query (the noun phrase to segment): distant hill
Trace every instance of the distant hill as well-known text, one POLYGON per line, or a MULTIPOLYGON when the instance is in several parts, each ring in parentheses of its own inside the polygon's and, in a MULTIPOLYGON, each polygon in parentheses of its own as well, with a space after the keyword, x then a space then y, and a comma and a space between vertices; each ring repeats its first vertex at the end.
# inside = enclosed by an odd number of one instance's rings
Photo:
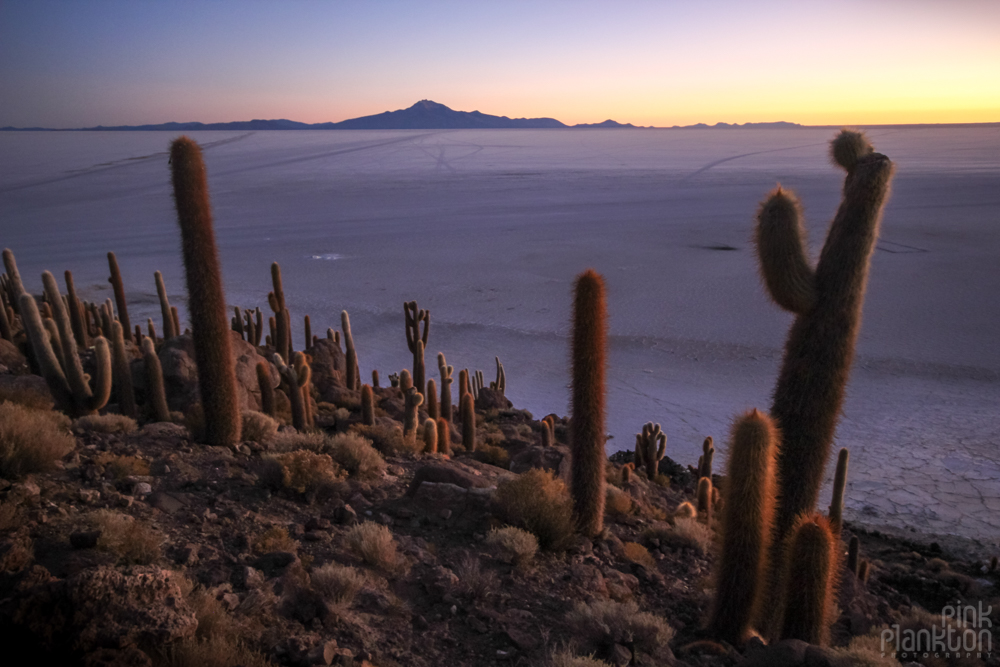
POLYGON ((484 114, 478 111, 467 112, 454 110, 444 105, 428 100, 423 100, 408 108, 347 120, 336 123, 325 123, 314 125, 312 129, 518 129, 541 129, 564 128, 568 126, 555 119, 549 118, 513 118, 484 114))
POLYGON ((639 129, 634 124, 623 124, 609 119, 600 123, 586 124, 577 124, 571 127, 578 128, 616 129, 622 129, 626 128, 639 129))
POLYGON ((693 125, 683 126, 672 126, 672 129, 781 129, 806 127, 796 123, 781 121, 775 122, 760 122, 754 123, 750 122, 742 124, 734 124, 719 122, 713 125, 709 125, 704 123, 698 123, 693 125))

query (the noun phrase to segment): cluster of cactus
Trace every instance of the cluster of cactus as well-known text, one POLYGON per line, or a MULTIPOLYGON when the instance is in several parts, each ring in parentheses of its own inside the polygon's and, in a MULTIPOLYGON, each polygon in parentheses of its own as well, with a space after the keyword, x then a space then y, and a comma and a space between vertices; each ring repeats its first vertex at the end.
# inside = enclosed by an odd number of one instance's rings
POLYGON ((234 309, 234 315, 231 319, 231 329, 239 334, 241 338, 251 343, 256 347, 260 346, 263 329, 263 315, 259 306, 252 311, 249 309, 243 310, 237 306, 234 309))
POLYGON ((505 395, 506 385, 505 369, 499 359, 499 357, 495 357, 496 365, 496 380, 490 383, 490 388, 498 392, 502 395, 505 395))
POLYGON ((653 481, 658 473, 659 462, 665 456, 666 434, 662 432, 660 424, 654 424, 648 421, 643 427, 641 433, 636 434, 636 442, 634 463, 636 469, 644 468, 648 479, 653 481))
POLYGON ((541 447, 549 447, 556 444, 554 427, 555 423, 555 417, 552 415, 548 415, 540 421, 541 431, 541 447))
POLYGON ((280 265, 276 262, 272 262, 271 269, 273 291, 268 293, 268 302, 273 312, 274 323, 272 338, 272 345, 280 356, 287 362, 291 360, 292 347, 290 314, 285 302, 280 265))
POLYGON ((413 381, 419 392, 425 393, 426 389, 425 351, 428 339, 430 315, 429 310, 419 309, 416 300, 403 303, 404 311, 405 332, 407 345, 413 357, 413 381))
POLYGON ((273 355, 272 360, 277 368, 286 388, 291 406, 292 418, 292 426, 298 430, 302 431, 313 426, 313 418, 310 399, 310 391, 311 369, 302 352, 296 352, 293 356, 293 364, 286 364, 278 352, 273 355))

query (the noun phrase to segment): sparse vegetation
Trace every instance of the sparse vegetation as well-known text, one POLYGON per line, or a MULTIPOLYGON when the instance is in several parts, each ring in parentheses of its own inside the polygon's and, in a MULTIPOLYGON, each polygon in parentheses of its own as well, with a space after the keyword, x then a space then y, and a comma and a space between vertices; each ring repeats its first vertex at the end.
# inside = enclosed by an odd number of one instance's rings
POLYGON ((254 551, 259 553, 282 552, 289 552, 293 553, 297 552, 299 546, 298 542, 292 539, 289 535, 286 528, 281 526, 272 526, 256 537, 253 542, 253 547, 254 551))
POLYGON ((81 432, 112 434, 130 434, 138 431, 138 426, 135 420, 123 415, 109 413, 104 415, 87 415, 74 420, 73 425, 74 431, 81 432))
POLYGON ((381 475, 385 469, 385 463, 382 457, 372 446, 371 441, 355 433, 344 433, 335 435, 330 439, 327 445, 330 456, 351 476, 362 479, 372 479, 381 475))
POLYGON ((635 542, 625 542, 623 546, 623 553, 626 560, 640 565, 650 570, 655 570, 656 566, 656 562, 645 547, 635 542))
MULTIPOLYGON (((610 515, 623 515, 631 512, 633 504, 630 496, 614 486, 610 485, 606 487, 606 493, 605 512, 610 515)), ((613 467, 609 465, 610 470, 613 467)))
POLYGON ((312 499, 333 492, 337 484, 343 477, 343 472, 328 454, 317 454, 311 451, 303 449, 283 454, 265 456, 260 478, 265 485, 273 489, 288 489, 312 499))
POLYGON ((612 667, 611 663, 596 659, 592 656, 577 656, 566 650, 562 650, 553 654, 551 658, 550 667, 612 667))
POLYGON ((243 440, 261 443, 266 442, 274 438, 277 432, 278 424, 273 418, 261 412, 251 411, 244 411, 242 414, 242 432, 241 437, 243 440))
POLYGON ((502 559, 522 567, 528 565, 534 557, 538 549, 538 542, 536 537, 531 533, 515 527, 493 528, 486 536, 485 545, 491 549, 502 559))
POLYGON ((129 456, 115 455, 107 452, 103 452, 93 459, 96 464, 104 466, 105 472, 110 473, 115 480, 123 480, 131 476, 146 476, 150 474, 150 469, 149 462, 141 458, 134 456, 129 456))
POLYGON ((473 456, 476 460, 504 469, 508 469, 510 464, 510 457, 506 449, 490 444, 485 437, 482 442, 478 443, 473 456))
POLYGON ((566 621, 576 638, 587 651, 593 651, 600 655, 608 650, 616 644, 628 644, 638 652, 653 654, 672 639, 674 631, 664 619, 649 613, 640 611, 635 602, 595 601, 589 604, 579 602, 567 616, 566 621))
POLYGON ((551 472, 538 469, 531 469, 514 479, 499 483, 494 498, 496 508, 501 519, 512 525, 523 528, 534 534, 543 549, 558 550, 565 547, 573 533, 572 502, 565 484, 561 480, 554 478, 551 472))
POLYGON ((362 572, 352 567, 339 565, 335 563, 329 563, 311 571, 311 588, 318 594, 329 609, 340 610, 346 610, 351 604, 357 594, 365 584, 366 578, 362 572))
POLYGON ((408 442, 403 436, 401 427, 376 424, 372 426, 356 425, 352 426, 352 430, 372 442, 374 448, 386 456, 408 453, 415 453, 419 449, 416 442, 408 442))
POLYGON ((373 522, 364 522, 353 527, 349 530, 345 538, 348 548, 365 563, 388 574, 395 574, 401 572, 405 567, 405 561, 402 555, 398 552, 396 543, 391 532, 386 526, 373 522))
POLYGON ((107 510, 99 510, 90 517, 95 528, 101 532, 97 545, 98 549, 115 554, 121 563, 144 565, 156 563, 161 557, 162 536, 146 522, 121 513, 107 510))
POLYGON ((59 413, 32 409, 13 403, 0 403, 0 477, 7 479, 18 479, 28 474, 52 469, 54 463, 74 449, 75 440, 68 432, 69 420, 59 413))

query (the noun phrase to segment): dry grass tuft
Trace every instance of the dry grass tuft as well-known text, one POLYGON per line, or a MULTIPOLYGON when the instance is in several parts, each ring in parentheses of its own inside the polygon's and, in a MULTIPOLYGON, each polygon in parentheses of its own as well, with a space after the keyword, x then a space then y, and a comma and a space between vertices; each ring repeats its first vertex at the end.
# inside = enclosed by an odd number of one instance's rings
POLYGON ((831 648, 834 655, 848 659, 850 665, 857 667, 899 667, 899 662, 891 657, 891 653, 885 652, 879 633, 884 628, 875 628, 869 634, 853 637, 846 647, 831 648))
POLYGON ((232 667, 238 665, 242 667, 273 667, 274 663, 270 662, 264 655, 250 649, 241 640, 224 636, 214 636, 208 639, 188 638, 169 646, 163 654, 167 667, 232 667))
POLYGON ((98 549, 112 553, 119 557, 119 562, 143 565, 149 565, 159 561, 161 554, 162 536, 147 523, 124 514, 108 510, 99 510, 90 516, 95 528, 102 532, 97 544, 98 549))
MULTIPOLYGON (((631 497, 614 486, 606 486, 606 492, 605 513, 612 515, 623 515, 631 513, 633 507, 633 503, 631 497)), ((608 469, 614 466, 607 466, 608 469)))
POLYGON ((606 651, 617 643, 632 646, 635 652, 654 654, 672 639, 674 631, 664 619, 649 613, 639 611, 637 604, 631 601, 623 603, 607 600, 598 600, 588 604, 579 601, 572 611, 567 615, 566 620, 573 634, 587 651, 606 651))
POLYGON ((255 538, 252 544, 253 550, 258 553, 283 552, 289 552, 296 553, 299 546, 298 542, 291 538, 288 533, 286 528, 281 526, 273 526, 262 533, 255 538))
POLYGON ((358 425, 351 426, 351 431, 355 432, 371 441, 374 448, 385 456, 392 456, 404 454, 412 454, 422 449, 424 443, 404 440, 401 428, 378 424, 371 426, 358 425))
POLYGON ((34 542, 26 532, 15 536, 10 542, 6 551, 0 551, 0 573, 9 572, 17 572, 22 570, 30 564, 34 559, 34 542))
POLYGON ((510 457, 508 451, 502 447, 492 445, 485 442, 477 444, 475 452, 473 452, 473 457, 478 461, 504 469, 509 469, 510 463, 510 457))
POLYGON ((242 631, 238 622, 225 610, 220 601, 210 592, 200 587, 194 590, 185 598, 188 604, 194 612, 198 623, 196 634, 197 639, 206 639, 214 637, 235 637, 242 631))
POLYGON ((54 402, 51 395, 42 392, 27 386, 16 385, 12 386, 5 385, 0 387, 0 403, 8 402, 20 405, 27 408, 44 411, 49 411, 54 409, 54 402))
POLYGON ((656 570, 656 562, 652 556, 646 548, 640 544, 633 542, 625 542, 623 546, 623 554, 626 560, 640 565, 650 570, 656 570))
POLYGON ((313 570, 311 574, 311 589, 319 595, 329 610, 344 612, 349 608, 358 592, 362 589, 366 582, 364 573, 352 567, 339 565, 335 563, 329 563, 313 570))
POLYGON ((612 667, 611 663, 608 663, 597 659, 592 656, 576 656, 567 650, 563 650, 555 653, 551 656, 550 667, 612 667))
POLYGON ((365 522, 353 526, 346 535, 346 543, 348 548, 365 563, 388 574, 394 574, 402 572, 405 568, 405 560, 398 550, 391 531, 385 526, 374 522, 365 522))
POLYGON ((12 403, 0 403, 0 478, 16 479, 28 474, 50 470, 57 461, 75 448, 75 440, 68 431, 69 421, 65 416, 55 412, 36 410, 12 403))
POLYGON ((710 552, 714 539, 714 534, 711 529, 693 518, 677 518, 672 529, 665 530, 647 530, 643 537, 653 536, 659 539, 661 544, 673 548, 688 548, 693 549, 703 555, 710 552))
POLYGON ((311 499, 332 493, 344 475, 342 471, 329 455, 316 453, 304 449, 283 454, 264 456, 260 478, 261 482, 266 486, 273 489, 290 489, 311 499))
POLYGON ((538 540, 533 534, 518 528, 509 526, 500 528, 494 528, 486 536, 485 545, 502 559, 521 567, 527 566, 531 562, 538 550, 538 540))
POLYGON ((673 515, 674 520, 687 519, 697 519, 697 510, 692 503, 686 501, 679 504, 673 515))
POLYGON ((483 600, 495 591, 499 586, 499 578, 493 570, 484 570, 478 558, 470 554, 458 563, 453 571, 459 580, 455 590, 460 594, 473 600, 483 600))
POLYGON ((321 452, 327 441, 327 437, 322 433, 302 433, 291 431, 278 432, 271 438, 267 442, 271 451, 281 453, 286 453, 304 449, 315 452, 321 452))
POLYGON ((133 434, 139 429, 135 420, 127 416, 116 414, 106 414, 104 415, 89 415, 78 418, 72 424, 74 431, 85 433, 124 434, 133 434))
POLYGON ((572 500, 563 481, 553 477, 551 472, 538 469, 532 469, 511 480, 500 482, 493 498, 500 518, 507 523, 523 528, 534 534, 543 549, 558 550, 565 548, 574 532, 572 516, 572 500))
POLYGON ((372 446, 372 442, 356 433, 339 433, 328 440, 329 453, 334 460, 347 471, 350 476, 362 479, 373 479, 381 476, 385 469, 385 463, 381 455, 372 446))
POLYGON ((277 433, 278 425, 277 421, 265 414, 260 412, 247 410, 242 413, 242 425, 241 436, 242 440, 261 443, 271 440, 277 433))
POLYGON ((106 472, 110 472, 115 480, 123 480, 130 476, 148 476, 150 473, 150 467, 148 461, 138 457, 132 456, 124 456, 116 455, 106 452, 104 452, 95 457, 94 462, 99 465, 103 466, 106 472))

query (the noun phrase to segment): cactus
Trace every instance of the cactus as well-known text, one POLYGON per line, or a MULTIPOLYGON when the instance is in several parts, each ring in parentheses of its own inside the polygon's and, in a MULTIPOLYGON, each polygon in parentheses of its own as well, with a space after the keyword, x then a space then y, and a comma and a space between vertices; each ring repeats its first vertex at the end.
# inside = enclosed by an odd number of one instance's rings
POLYGON ((423 428, 423 438, 424 446, 423 451, 426 453, 437 453, 438 449, 438 431, 436 419, 429 418, 424 421, 423 428))
POLYGON ((415 387, 412 386, 405 390, 405 404, 404 427, 403 431, 404 439, 411 440, 415 438, 418 425, 418 408, 424 401, 423 395, 418 392, 415 387))
POLYGON ((171 320, 173 325, 173 330, 177 332, 177 335, 181 335, 182 331, 181 331, 179 315, 178 310, 175 306, 171 306, 170 309, 171 316, 171 320))
POLYGON ((240 335, 241 339, 245 340, 244 331, 243 317, 241 309, 236 305, 234 308, 234 315, 230 321, 232 330, 240 335))
POLYGON ((405 332, 408 349, 413 354, 413 372, 414 384, 420 392, 424 392, 426 387, 425 358, 425 349, 428 341, 430 315, 429 310, 419 309, 416 301, 404 302, 404 310, 405 332), (421 322, 423 322, 423 328, 421 333, 421 322))
POLYGON ((399 374, 399 388, 403 393, 407 392, 411 388, 415 388, 411 373, 407 369, 403 368, 399 374))
POLYGON ((379 373, 377 369, 372 369, 372 388, 380 388, 380 380, 379 373))
POLYGON ((154 421, 159 422, 170 422, 170 413, 167 401, 161 364, 155 350, 153 342, 150 338, 143 338, 141 343, 146 374, 147 398, 148 407, 154 421))
POLYGON ((839 538, 842 528, 842 519, 849 459, 849 452, 846 448, 842 448, 839 453, 834 482, 832 500, 829 509, 829 517, 830 525, 835 537, 839 538))
POLYGON ((428 379, 426 385, 427 395, 426 407, 429 417, 436 419, 440 416, 439 409, 436 384, 434 379, 428 379))
POLYGON ((30 294, 21 293, 18 306, 24 328, 36 360, 55 401, 56 407, 72 417, 77 417, 92 414, 106 405, 111 393, 112 379, 111 356, 107 340, 102 337, 95 339, 96 371, 92 387, 84 373, 68 318, 54 278, 50 272, 44 272, 43 277, 47 297, 53 302, 52 336, 43 323, 34 298, 30 294))
POLYGON ((194 333, 193 340, 205 426, 205 439, 209 445, 230 446, 240 442, 241 420, 232 347, 226 315, 226 304, 212 221, 205 167, 198 144, 185 136, 172 141, 170 155, 175 201, 182 238, 182 246, 187 283, 189 316, 194 333))
POLYGON ((711 526, 712 514, 713 486, 710 478, 703 477, 698 480, 697 495, 697 507, 699 520, 707 526, 711 526))
POLYGON ((113 384, 117 390, 116 394, 118 403, 119 412, 123 415, 136 419, 138 415, 135 399, 130 363, 125 351, 124 336, 124 326, 116 320, 112 325, 112 351, 113 373, 113 384))
POLYGON ((735 421, 731 433, 727 471, 726 500, 721 519, 722 545, 716 577, 716 590, 710 626, 713 635, 739 647, 748 636, 752 621, 759 612, 764 588, 770 539, 773 526, 775 470, 774 458, 779 436, 772 419, 753 409, 735 421))
POLYGON ((280 266, 277 262, 273 262, 271 268, 273 291, 269 295, 269 304, 274 312, 277 336, 274 340, 277 353, 281 355, 284 360, 290 361, 292 348, 290 325, 290 315, 286 306, 284 295, 280 266))
POLYGON ((83 308, 77 296, 74 282, 72 272, 67 269, 64 273, 65 282, 67 289, 67 310, 68 308, 73 333, 78 346, 85 347, 87 343, 86 332, 84 328, 83 308))
POLYGON ((571 491, 577 528, 584 535, 593 537, 602 531, 605 499, 605 385, 607 320, 603 278, 593 270, 588 270, 576 277, 572 329, 572 410, 570 443, 572 448, 571 491))
POLYGON ((155 271, 154 277, 161 309, 161 314, 163 322, 163 339, 169 339, 175 337, 180 333, 176 326, 172 315, 172 311, 161 272, 155 271))
POLYGON ((155 326, 152 318, 147 318, 147 334, 154 344, 157 342, 157 338, 155 326))
POLYGON ((658 472, 659 462, 665 455, 666 434, 662 433, 660 424, 654 424, 648 421, 643 427, 641 433, 636 435, 635 463, 636 468, 645 467, 646 475, 649 480, 655 479, 658 472))
POLYGON ((372 387, 366 384, 363 384, 361 391, 362 423, 367 426, 374 426, 374 397, 372 387))
POLYGON ((833 592, 833 574, 836 570, 836 541, 825 518, 820 515, 808 516, 804 515, 790 533, 785 579, 781 639, 798 639, 813 644, 824 645, 827 641, 830 622, 828 615, 832 606, 833 592))
POLYGON ((713 439, 709 436, 704 439, 703 444, 703 453, 699 463, 699 478, 703 477, 712 478, 712 474, 713 462, 715 450, 713 444, 713 439))
POLYGON ((506 383, 505 371, 503 365, 500 361, 498 356, 495 357, 497 372, 495 383, 491 383, 491 387, 501 393, 501 395, 505 395, 506 383))
POLYGON ((302 395, 304 414, 305 412, 305 425, 308 427, 314 427, 314 415, 311 385, 311 380, 312 374, 309 362, 312 359, 302 352, 296 352, 292 354, 293 364, 297 374, 302 395))
POLYGON ((122 333, 124 340, 132 341, 132 327, 129 319, 122 277, 119 268, 116 257, 114 252, 108 252, 107 255, 110 272, 109 282, 112 286, 117 307, 118 319, 122 327, 122 333))
POLYGON ((887 157, 876 153, 861 133, 844 130, 831 142, 833 159, 847 171, 842 200, 815 269, 809 266, 798 200, 779 186, 759 208, 756 241, 762 279, 776 303, 797 315, 790 331, 770 413, 782 431, 782 443, 778 455, 779 502, 774 546, 778 548, 799 516, 814 509, 844 395, 860 321, 870 259, 877 239, 881 213, 888 194, 893 168, 887 157))
POLYGON ((470 393, 469 378, 469 373, 467 369, 464 369, 459 371, 459 399, 461 402, 461 397, 466 393, 470 393))
POLYGON ((305 344, 303 349, 306 350, 313 348, 313 338, 311 328, 311 321, 309 315, 304 315, 304 334, 305 344))
POLYGON ((342 327, 346 350, 346 387, 351 390, 356 390, 360 389, 360 379, 358 359, 353 339, 349 317, 346 310, 341 313, 342 327))
POLYGON ((860 542, 857 536, 852 536, 849 542, 848 555, 846 567, 848 571, 856 577, 858 577, 860 564, 859 559, 860 542))
POLYGON ((622 466, 621 473, 621 479, 623 485, 627 485, 631 483, 631 475, 634 468, 634 464, 628 463, 622 466))
POLYGON ((2 289, 0 289, 0 338, 9 341, 13 341, 13 336, 10 319, 7 312, 7 307, 4 294, 2 289))
POLYGON ((547 416, 540 421, 541 428, 542 432, 541 437, 541 447, 548 447, 553 446, 556 442, 554 432, 554 420, 551 416, 547 416))
POLYGON ((476 418, 474 406, 474 399, 470 393, 466 393, 462 395, 460 402, 460 415, 462 422, 462 446, 468 452, 474 452, 476 449, 476 418))
POLYGON ((440 417, 451 423, 453 416, 451 386, 453 382, 452 375, 453 371, 453 367, 447 364, 444 353, 438 353, 438 365, 441 381, 440 417))
POLYGON ((263 361, 259 361, 256 366, 256 374, 261 395, 261 411, 271 417, 275 417, 275 401, 274 388, 272 384, 272 379, 267 364, 263 361))
POLYGON ((443 418, 439 418, 436 420, 437 428, 437 436, 438 452, 446 456, 450 456, 451 452, 450 445, 450 431, 449 422, 443 418))
POLYGON ((19 299, 24 292, 23 284, 20 277, 14 254, 9 248, 3 250, 2 255, 7 277, 6 286, 9 303, 18 315, 20 311, 19 299))
POLYGON ((680 503, 673 514, 673 518, 675 521, 679 519, 693 519, 697 517, 697 510, 694 505, 687 501, 680 503))
POLYGON ((859 566, 858 575, 859 581, 863 584, 867 584, 869 578, 870 568, 870 564, 868 560, 862 560, 859 566))
POLYGON ((311 372, 307 364, 286 365, 280 354, 275 353, 272 359, 287 387, 287 391, 291 407, 293 427, 300 432, 305 430, 309 425, 307 399, 304 389, 308 384, 311 372))

